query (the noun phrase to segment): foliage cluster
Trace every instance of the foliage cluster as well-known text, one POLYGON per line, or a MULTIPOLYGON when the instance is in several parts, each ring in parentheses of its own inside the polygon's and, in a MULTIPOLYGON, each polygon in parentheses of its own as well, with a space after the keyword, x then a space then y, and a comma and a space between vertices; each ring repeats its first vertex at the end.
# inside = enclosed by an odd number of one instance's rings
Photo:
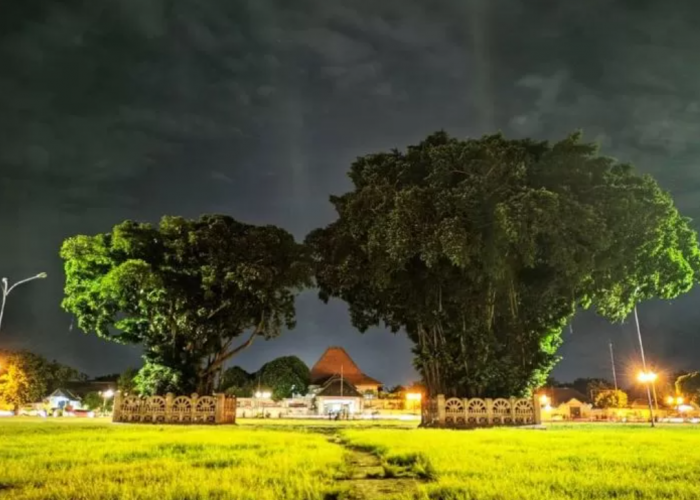
POLYGON ((309 269, 305 262, 304 249, 288 232, 273 226, 256 226, 244 224, 226 216, 206 215, 195 221, 177 217, 164 217, 158 226, 128 221, 115 226, 110 233, 68 238, 61 247, 61 256, 65 262, 66 281, 63 308, 76 316, 82 330, 116 342, 142 345, 145 351, 145 364, 136 383, 147 392, 168 390, 210 392, 224 363, 259 338, 270 339, 280 334, 282 327, 294 327, 294 299, 297 292, 310 284, 309 269), (235 344, 245 334, 246 340, 235 344))
POLYGON ((690 401, 700 406, 700 372, 692 372, 681 376, 677 380, 675 386, 677 394, 681 394, 687 397, 690 401))
POLYGON ((615 321, 624 319, 638 301, 655 297, 669 299, 689 290, 700 276, 700 252, 696 234, 668 196, 651 177, 635 174, 631 166, 598 155, 594 145, 583 143, 577 134, 555 144, 525 140, 507 140, 499 135, 474 140, 458 140, 437 132, 405 152, 395 151, 361 157, 351 167, 352 192, 331 198, 339 219, 306 238, 313 256, 321 299, 337 297, 348 302, 353 323, 362 331, 381 322, 394 331, 404 330, 415 344, 415 363, 431 393, 466 396, 521 395, 542 384, 556 361, 562 330, 578 308, 594 307, 602 316, 615 321))
MULTIPOLYGON (((596 146, 582 142, 578 133, 556 143, 506 139, 500 135, 459 141, 440 131, 406 150, 363 156, 353 163, 349 174, 354 190, 330 199, 338 214, 338 220, 309 234, 303 246, 280 227, 247 225, 225 216, 208 215, 196 220, 165 216, 158 226, 125 221, 106 234, 70 237, 61 248, 67 278, 63 308, 76 316, 81 329, 113 341, 143 345, 146 363, 136 383, 146 392, 174 389, 212 391, 225 363, 258 338, 270 339, 294 325, 294 298, 314 277, 322 300, 338 297, 348 303, 353 324, 361 331, 382 323, 395 332, 404 331, 414 343, 415 363, 430 393, 465 396, 523 395, 542 384, 557 361, 562 329, 578 309, 593 308, 611 321, 623 320, 638 301, 655 298, 670 299, 688 291, 700 278, 700 251, 696 234, 675 207, 671 198, 651 177, 637 174, 630 165, 598 155, 596 146)), ((266 376, 279 377, 277 367, 266 376)))
POLYGON ((0 351, 0 404, 16 408, 24 404, 40 401, 50 393, 71 381, 87 380, 87 376, 72 368, 55 361, 51 361, 40 355, 26 351, 0 351))
POLYGON ((611 390, 603 390, 597 393, 594 400, 595 406, 601 408, 623 408, 627 406, 628 401, 628 397, 626 393, 620 390, 609 389, 611 390))
POLYGON ((250 374, 238 366, 231 367, 222 374, 219 390, 240 397, 251 397, 260 388, 266 391, 270 391, 274 400, 279 400, 292 397, 296 394, 305 395, 308 391, 308 387, 310 383, 310 371, 306 364, 296 356, 284 356, 273 360, 265 364, 255 374, 250 374))

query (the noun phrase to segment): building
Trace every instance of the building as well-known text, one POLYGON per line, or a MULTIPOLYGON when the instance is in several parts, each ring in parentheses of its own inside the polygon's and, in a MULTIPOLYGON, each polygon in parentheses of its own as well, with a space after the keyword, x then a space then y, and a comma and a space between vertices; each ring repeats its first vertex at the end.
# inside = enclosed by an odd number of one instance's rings
POLYGON ((75 409, 81 409, 81 398, 77 396, 67 389, 57 389, 49 395, 46 399, 48 405, 50 409, 58 409, 63 410, 69 407, 75 409))
POLYGON ((363 373, 345 350, 341 347, 334 346, 328 348, 321 357, 311 369, 311 385, 320 390, 331 380, 335 377, 342 377, 345 382, 352 384, 355 390, 362 395, 370 393, 377 394, 382 384, 375 379, 363 373))
POLYGON ((537 394, 542 405, 542 419, 546 421, 549 420, 566 420, 587 419, 591 418, 592 406, 588 401, 585 395, 572 388, 546 388, 540 390, 537 394))
POLYGON ((113 381, 102 381, 88 380, 86 381, 69 381, 64 384, 65 389, 69 390, 72 394, 83 397, 89 393, 101 393, 109 391, 117 391, 117 383, 113 381))
POLYGON ((327 380, 325 384, 316 392, 315 399, 316 412, 320 415, 327 415, 327 414, 347 416, 362 412, 364 396, 356 388, 353 384, 343 377, 336 375, 327 380))
MULTIPOLYGON (((268 394, 250 398, 237 398, 237 416, 241 418, 266 416, 266 418, 299 417, 307 417, 320 418, 324 417, 355 418, 367 412, 371 415, 378 412, 370 406, 370 395, 378 395, 381 382, 363 373, 357 365, 343 348, 334 346, 327 349, 313 366, 310 372, 310 381, 309 394, 280 401, 273 401, 268 394)), ((400 404, 402 400, 396 402, 400 404)))

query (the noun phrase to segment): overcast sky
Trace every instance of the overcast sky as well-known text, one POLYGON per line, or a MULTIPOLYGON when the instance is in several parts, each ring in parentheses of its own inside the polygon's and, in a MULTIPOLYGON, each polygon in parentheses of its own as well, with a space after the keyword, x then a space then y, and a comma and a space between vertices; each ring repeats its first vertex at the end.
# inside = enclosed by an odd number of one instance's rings
MULTIPOLYGON (((700 220, 700 55, 700 8, 695 1, 601 0, 430 0, 27 0, 0 5, 0 274, 14 280, 46 270, 51 278, 19 288, 10 297, 0 347, 31 349, 96 375, 139 365, 139 349, 114 345, 71 329, 71 318, 59 309, 64 279, 57 253, 61 241, 70 234, 103 232, 127 217, 155 222, 163 213, 195 217, 206 212, 226 213, 250 223, 273 223, 292 231, 297 238, 335 218, 327 196, 350 189, 346 173, 355 156, 413 143, 438 128, 466 138, 500 130, 510 136, 558 139, 579 128, 606 153, 634 163, 673 193, 683 213, 700 220)), ((321 304, 310 291, 298 301, 298 327, 277 340, 256 344, 236 361, 251 371, 278 355, 296 354, 311 365, 328 345, 343 345, 366 373, 387 383, 406 383, 414 378, 408 339, 378 330, 361 335, 352 328, 344 303, 321 304)), ((672 303, 642 304, 640 314, 649 357, 669 370, 698 367, 699 292, 693 292, 672 303)), ((610 374, 608 340, 614 340, 621 370, 635 364, 634 325, 610 325, 589 314, 578 315, 561 351, 564 358, 554 374, 561 379, 610 374)))

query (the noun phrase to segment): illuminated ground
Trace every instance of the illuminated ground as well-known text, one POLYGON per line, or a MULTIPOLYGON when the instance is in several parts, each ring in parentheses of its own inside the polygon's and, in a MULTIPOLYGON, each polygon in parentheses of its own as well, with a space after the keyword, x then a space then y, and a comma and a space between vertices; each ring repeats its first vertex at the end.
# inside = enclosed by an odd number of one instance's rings
POLYGON ((344 423, 321 421, 308 425, 286 421, 246 421, 235 427, 173 427, 111 424, 93 421, 52 421, 0 419, 0 499, 276 499, 411 498, 490 500, 520 499, 537 500, 569 499, 700 499, 700 428, 676 427, 657 428, 589 425, 552 427, 546 430, 496 429, 473 431, 418 430, 404 423, 344 423))

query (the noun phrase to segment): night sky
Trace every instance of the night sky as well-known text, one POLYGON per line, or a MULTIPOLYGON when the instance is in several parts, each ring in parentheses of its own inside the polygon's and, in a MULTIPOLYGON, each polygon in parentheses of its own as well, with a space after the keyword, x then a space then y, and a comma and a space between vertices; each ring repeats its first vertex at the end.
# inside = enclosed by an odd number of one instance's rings
MULTIPOLYGON (((478 136, 500 130, 512 137, 558 139, 579 128, 608 154, 634 163, 672 192, 681 210, 700 224, 700 55, 700 8, 696 1, 590 0, 583 2, 552 0, 26 0, 0 4, 0 274, 14 281, 46 270, 50 278, 20 287, 9 298, 0 348, 28 348, 97 376, 140 364, 139 349, 110 344, 71 328, 71 318, 59 309, 64 279, 57 251, 63 239, 72 234, 102 232, 126 218, 155 221, 164 213, 191 217, 210 212, 225 213, 246 222, 278 224, 299 238, 335 217, 327 196, 349 190, 348 167, 355 156, 410 144, 440 128, 456 136, 478 136)), ((295 354, 311 365, 328 345, 343 345, 364 371, 390 385, 414 380, 408 339, 378 329, 362 335, 353 330, 343 302, 322 303, 309 291, 298 301, 298 327, 277 340, 258 343, 234 361, 252 371, 275 356, 295 354)), ((648 357, 667 370, 699 367, 700 292, 694 291, 672 303, 642 303, 640 313, 648 357)), ((566 334, 556 378, 568 380, 578 376, 610 376, 608 340, 615 342, 620 371, 636 361, 634 324, 611 325, 589 313, 579 314, 566 334)))

